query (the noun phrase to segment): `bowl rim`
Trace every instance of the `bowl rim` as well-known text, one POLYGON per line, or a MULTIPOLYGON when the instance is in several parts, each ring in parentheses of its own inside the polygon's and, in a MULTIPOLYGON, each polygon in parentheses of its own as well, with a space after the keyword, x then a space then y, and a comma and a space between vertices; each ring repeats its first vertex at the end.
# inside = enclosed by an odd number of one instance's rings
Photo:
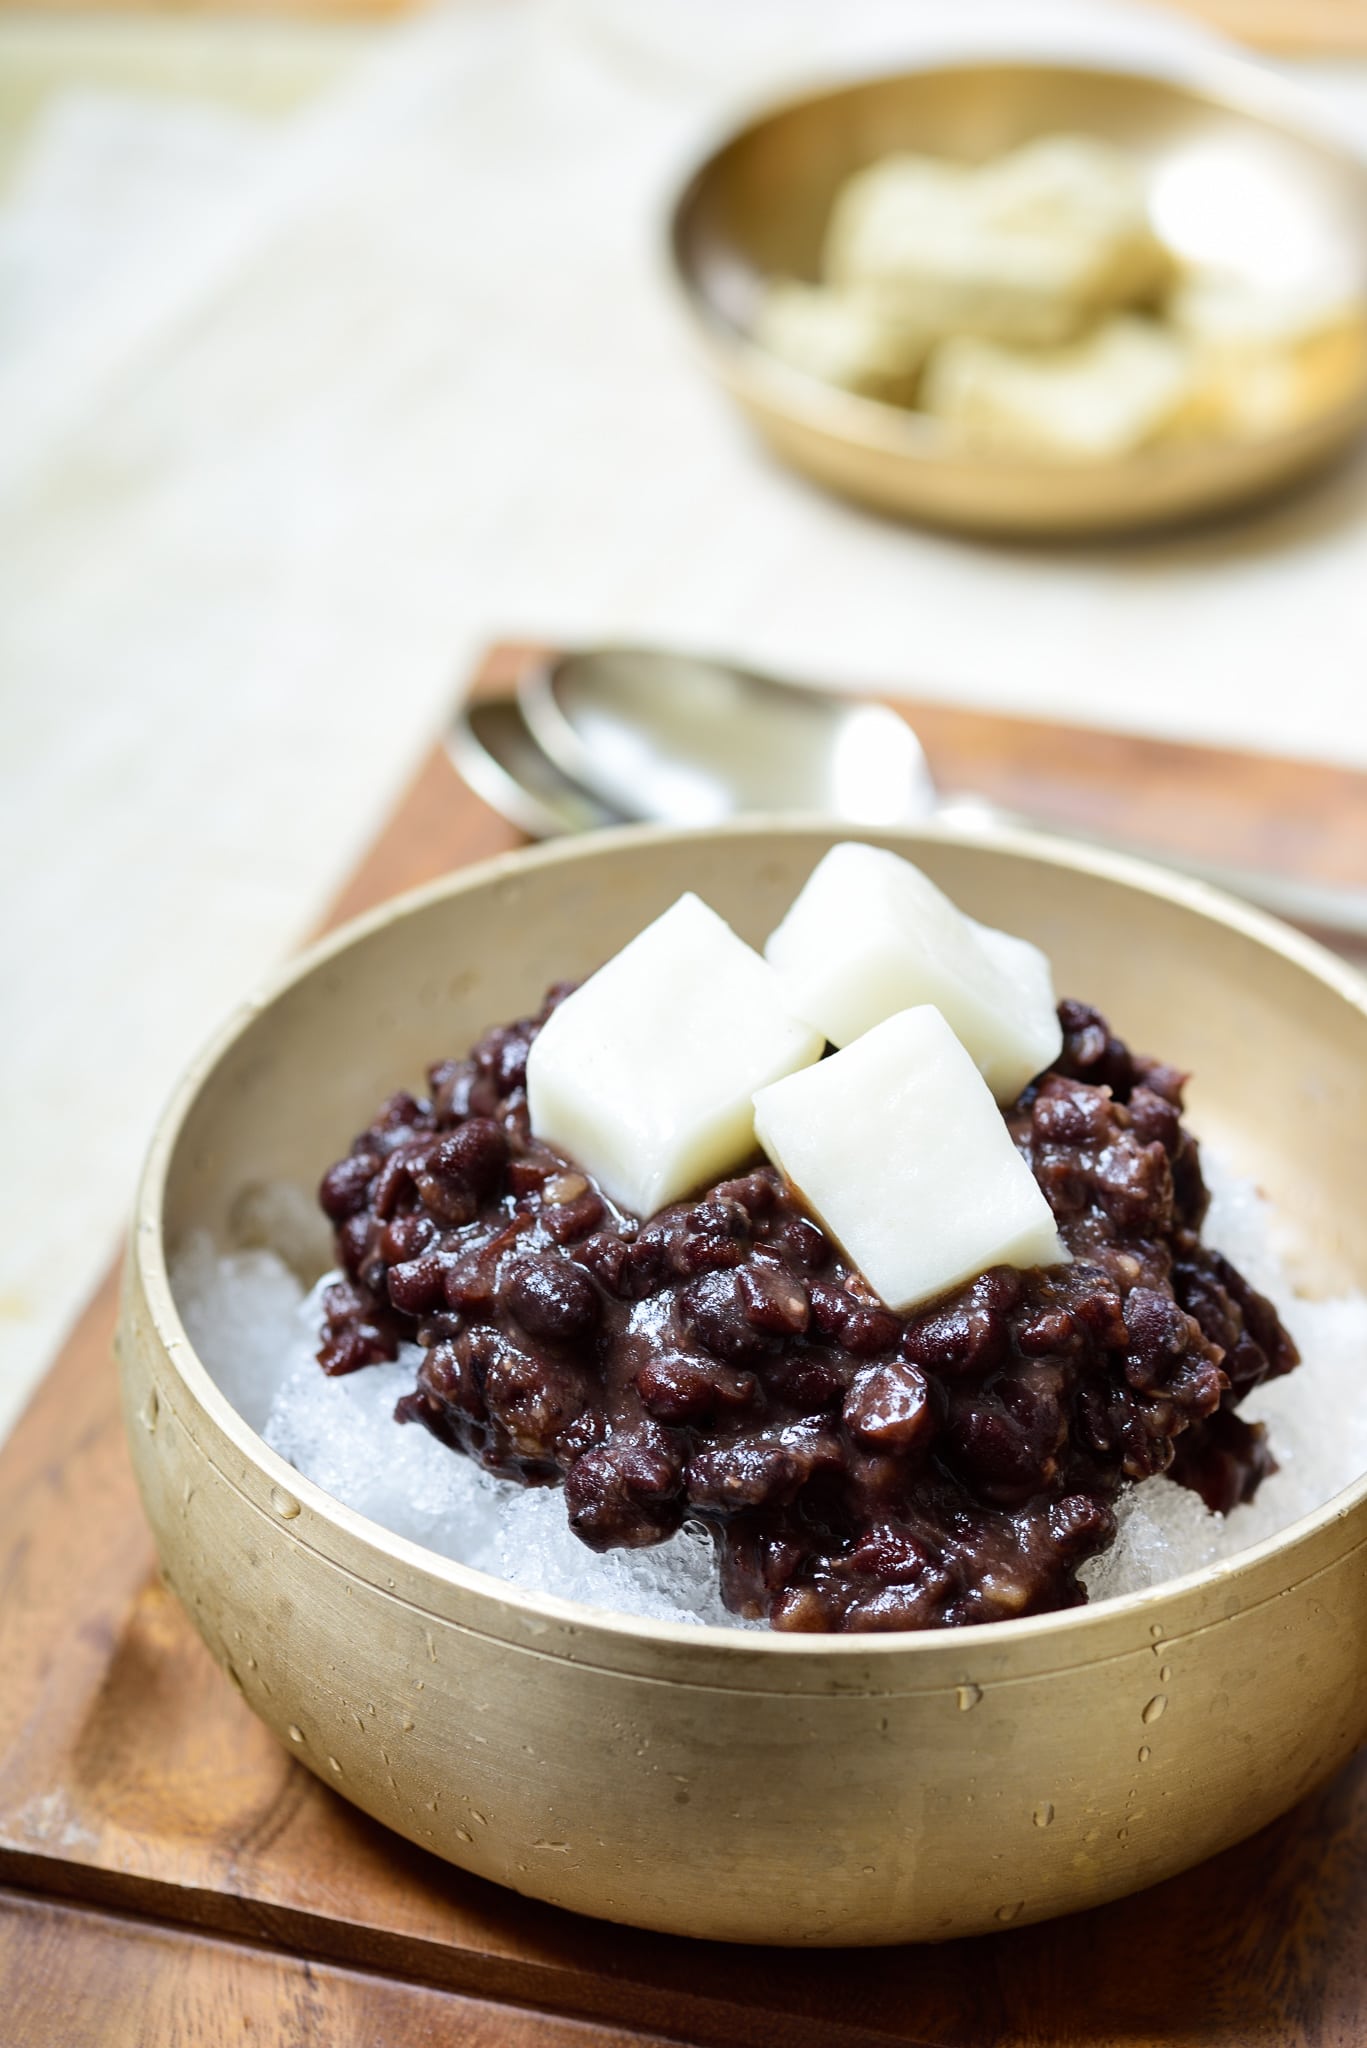
MULTIPOLYGON (((1122 78, 1179 93, 1322 150, 1358 179, 1367 205, 1367 158, 1310 92, 1234 53, 1194 49, 1188 55, 1166 50, 1141 63, 1101 54, 1087 59, 1047 55, 954 56, 823 79, 762 99, 718 124, 673 191, 664 215, 665 268, 672 292, 718 375, 759 407, 811 433, 930 471, 947 462, 987 479, 1038 476, 1158 482, 1211 458, 1263 451, 1292 453, 1351 433, 1367 419, 1367 369, 1353 392, 1287 428, 1158 444, 1102 461, 1023 453, 976 444, 914 409, 842 389, 774 356, 729 318, 711 297, 686 252, 686 222, 696 200, 724 155, 771 124, 807 108, 881 85, 989 71, 1122 78)), ((1364 253, 1358 289, 1367 301, 1367 257, 1364 253)))
MULTIPOLYGON (((690 1653, 735 1657, 804 1657, 838 1673, 842 1662, 912 1656, 956 1663, 997 1643, 1053 1640, 1078 1650, 1088 1635, 1119 1621, 1145 1622, 1182 1593, 1218 1589, 1284 1551, 1291 1551, 1367 1504, 1367 1471, 1307 1514, 1226 1559, 1139 1591, 1064 1610, 951 1630, 813 1634, 657 1620, 530 1590, 429 1549, 352 1509, 295 1468, 243 1419, 203 1363, 180 1317, 172 1288, 165 1236, 164 1196, 168 1171, 199 1093, 226 1055, 275 1001, 356 943, 425 907, 526 873, 642 846, 773 834, 917 839, 1019 856, 1086 873, 1173 903, 1268 947, 1330 989, 1367 1019, 1367 978, 1312 938, 1211 885, 1130 855, 1020 828, 926 823, 861 828, 823 813, 754 814, 703 827, 629 825, 525 847, 460 868, 396 896, 348 921, 275 968, 235 1006, 181 1074, 156 1124, 140 1177, 129 1247, 161 1353, 190 1396, 249 1466, 255 1466, 270 1487, 307 1503, 318 1522, 369 1551, 459 1592, 493 1602, 530 1620, 690 1653)), ((291 1538, 318 1551, 295 1521, 291 1538)), ((543 1643, 542 1654, 563 1654, 543 1643)))

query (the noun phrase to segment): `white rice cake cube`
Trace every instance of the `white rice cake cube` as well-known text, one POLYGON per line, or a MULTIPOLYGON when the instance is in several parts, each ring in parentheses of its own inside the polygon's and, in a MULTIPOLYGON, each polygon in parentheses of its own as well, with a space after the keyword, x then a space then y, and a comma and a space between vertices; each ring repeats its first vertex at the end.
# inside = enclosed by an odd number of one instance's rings
POLYGON ((1142 172, 1126 153, 1091 137, 1047 136, 982 166, 970 166, 914 155, 886 156, 846 182, 833 207, 824 248, 825 275, 839 287, 857 287, 889 315, 936 336, 963 334, 1037 345, 1062 343, 1110 308, 1153 297, 1170 277, 1171 260, 1152 230, 1142 172))
POLYGON ((1151 320, 1122 314, 1107 321, 1083 339, 1058 349, 1023 349, 963 336, 937 344, 926 365, 919 399, 924 409, 981 445, 1061 460, 1105 460, 1125 455, 1180 425, 1196 391, 1196 366, 1191 348, 1177 335, 1151 320))
POLYGON ((937 1008, 927 1005, 901 1011, 828 1059, 757 1093, 754 1124, 764 1150, 889 1308, 902 1314, 995 1265, 1007 1264, 1024 1269, 1069 1262, 1047 1200, 1011 1138, 1003 1117, 969 1055, 937 1008))
POLYGON ((1213 269, 1192 272, 1171 296, 1166 315, 1193 350, 1197 367, 1192 424, 1205 430, 1235 436, 1284 432, 1346 400, 1360 387, 1367 369, 1367 309, 1359 298, 1331 285, 1273 286, 1213 269))
POLYGON ((764 949, 793 1011, 806 1018, 838 1046, 845 1046, 892 1015, 919 1004, 935 1004, 965 1046, 999 1102, 1012 1102, 1030 1080, 1057 1058, 1063 1044, 1048 958, 1029 942, 978 924, 963 914, 915 865, 888 851, 856 842, 843 842, 825 854, 764 949))
POLYGON ((1057 234, 1089 250, 1094 274, 1092 291, 1118 303, 1153 294, 1170 283, 1175 263, 1153 227, 1145 172, 1137 156, 1097 136, 1057 133, 1041 136, 978 168, 977 201, 984 215, 1004 232, 1057 234))
POLYGON ((685 894, 557 1007, 532 1044, 527 1066, 527 1092, 532 1132, 588 1171, 617 1205, 643 1218, 739 1165, 754 1150, 753 1091, 819 1059, 825 1043, 819 1030, 795 1016, 772 969, 695 895, 685 894))
POLYGON ((1167 307, 1167 316, 1181 332, 1202 345, 1231 350, 1295 349, 1348 326, 1360 331, 1364 317, 1364 303, 1351 290, 1327 284, 1275 285, 1234 272, 1203 268, 1190 271, 1173 292, 1167 307))
POLYGON ((765 286, 753 327, 753 338, 761 348, 804 373, 857 394, 895 403, 910 403, 930 337, 887 316, 856 292, 840 292, 790 279, 774 279, 765 286))

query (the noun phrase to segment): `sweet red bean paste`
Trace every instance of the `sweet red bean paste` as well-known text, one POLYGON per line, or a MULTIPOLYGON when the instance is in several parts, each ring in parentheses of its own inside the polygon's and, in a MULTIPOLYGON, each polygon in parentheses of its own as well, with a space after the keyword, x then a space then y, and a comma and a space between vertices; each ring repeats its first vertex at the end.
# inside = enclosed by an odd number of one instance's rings
POLYGON ((895 1630, 975 1624, 1081 1604, 1078 1568, 1114 1540, 1113 1502, 1124 1484, 1166 1472, 1222 1512, 1249 1498, 1273 1465, 1263 1431, 1235 1412, 1247 1391, 1299 1362, 1272 1305, 1199 1236, 1207 1201, 1196 1144, 1180 1119, 1183 1075, 1128 1051, 1091 1007, 1063 1002, 1064 1052, 1004 1114, 1051 1207, 1074 1263, 1026 1272, 999 1266, 905 1318, 887 1311, 771 1166, 760 1164, 642 1222, 617 1210, 584 1171, 531 1136, 524 1085, 527 1047, 568 986, 552 989, 539 1016, 490 1030, 469 1055, 431 1068, 426 1099, 397 1093, 320 1185, 346 1277, 327 1290, 320 1365, 338 1375, 393 1357, 404 1339, 424 1348, 416 1388, 395 1411, 501 1476, 527 1484, 563 1483, 570 1526, 594 1550, 658 1543, 690 1519, 712 1529, 727 1606, 790 1631, 895 1630))

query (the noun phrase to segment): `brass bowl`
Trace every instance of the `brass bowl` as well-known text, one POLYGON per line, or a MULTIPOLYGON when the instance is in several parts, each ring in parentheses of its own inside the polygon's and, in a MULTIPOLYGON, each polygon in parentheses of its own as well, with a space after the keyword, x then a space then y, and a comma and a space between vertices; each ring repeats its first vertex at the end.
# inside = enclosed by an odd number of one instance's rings
MULTIPOLYGON (((1339 1765, 1367 1732, 1367 1479, 1282 1535, 1219 1567, 1094 1609, 925 1636, 795 1636, 649 1623, 525 1593, 386 1533, 295 1473, 232 1410, 189 1345, 168 1281, 167 1254, 195 1227, 227 1239, 242 1189, 265 1179, 310 1184, 394 1087, 495 1020, 526 1012, 550 980, 586 972, 689 886, 758 942, 838 832, 827 823, 748 821, 696 832, 628 829, 494 860, 397 901, 313 950, 235 1016, 181 1082, 151 1144, 127 1266, 119 1341, 128 1438, 167 1579, 250 1706, 323 1781, 407 1837, 470 1871, 567 1908, 669 1932, 773 1944, 881 1943, 964 1935, 1100 1903, 1175 1873, 1263 1826, 1339 1765)), ((1277 1199, 1311 1279, 1335 1288, 1367 1283, 1367 1220, 1359 1190, 1367 1127, 1367 985, 1310 942, 1197 884, 1042 838, 908 830, 867 835, 914 857, 970 911, 1047 946, 1063 987, 1098 1001, 1137 1043, 1194 1070, 1192 1122, 1277 1199)))
POLYGON ((848 175, 888 152, 905 149, 981 161, 1042 133, 1081 130, 1121 143, 1146 166, 1161 228, 1185 255, 1214 257, 1236 268, 1251 245, 1320 260, 1354 294, 1367 299, 1367 165, 1305 123, 1301 100, 1249 65, 1211 61, 1195 83, 1125 71, 1023 63, 957 65, 874 78, 785 104, 750 121, 715 149, 689 178, 673 209, 669 240, 674 271, 711 369, 782 458, 817 481, 886 512, 982 532, 1050 537, 1135 529, 1245 503, 1325 463, 1367 423, 1367 349, 1349 349, 1323 388, 1323 407, 1289 430, 1240 437, 1179 439, 1106 462, 1052 462, 968 447, 936 419, 828 386, 772 357, 748 339, 762 280, 778 274, 816 280, 821 240, 835 192, 848 175))

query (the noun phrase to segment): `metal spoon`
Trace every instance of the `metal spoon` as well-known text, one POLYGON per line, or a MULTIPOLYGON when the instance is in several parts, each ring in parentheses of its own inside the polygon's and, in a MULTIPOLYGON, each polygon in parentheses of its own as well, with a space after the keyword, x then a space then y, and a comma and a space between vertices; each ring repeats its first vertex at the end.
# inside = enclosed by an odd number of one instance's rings
POLYGON ((566 775, 624 817, 682 824, 716 823, 740 812, 804 809, 871 826, 923 820, 934 808, 937 794, 919 741, 906 722, 884 706, 785 683, 723 662, 656 650, 611 648, 570 654, 528 668, 518 682, 518 698, 531 731, 546 754, 566 775))
POLYGON ((714 822, 744 810, 817 810, 865 824, 937 820, 982 826, 1029 825, 1086 843, 1133 853, 1220 887, 1292 921, 1367 944, 1367 891, 1311 883, 1247 868, 1213 863, 1011 812, 980 796, 937 792, 919 743, 905 721, 889 709, 784 683, 699 657, 623 648, 572 654, 529 668, 518 682, 518 699, 480 700, 463 708, 449 742, 458 766, 484 798, 536 838, 632 819, 674 823, 714 822))
POLYGON ((446 736, 447 749, 459 773, 484 801, 533 839, 545 839, 623 822, 623 818, 562 773, 545 754, 529 730, 516 697, 480 697, 460 704, 446 736))

